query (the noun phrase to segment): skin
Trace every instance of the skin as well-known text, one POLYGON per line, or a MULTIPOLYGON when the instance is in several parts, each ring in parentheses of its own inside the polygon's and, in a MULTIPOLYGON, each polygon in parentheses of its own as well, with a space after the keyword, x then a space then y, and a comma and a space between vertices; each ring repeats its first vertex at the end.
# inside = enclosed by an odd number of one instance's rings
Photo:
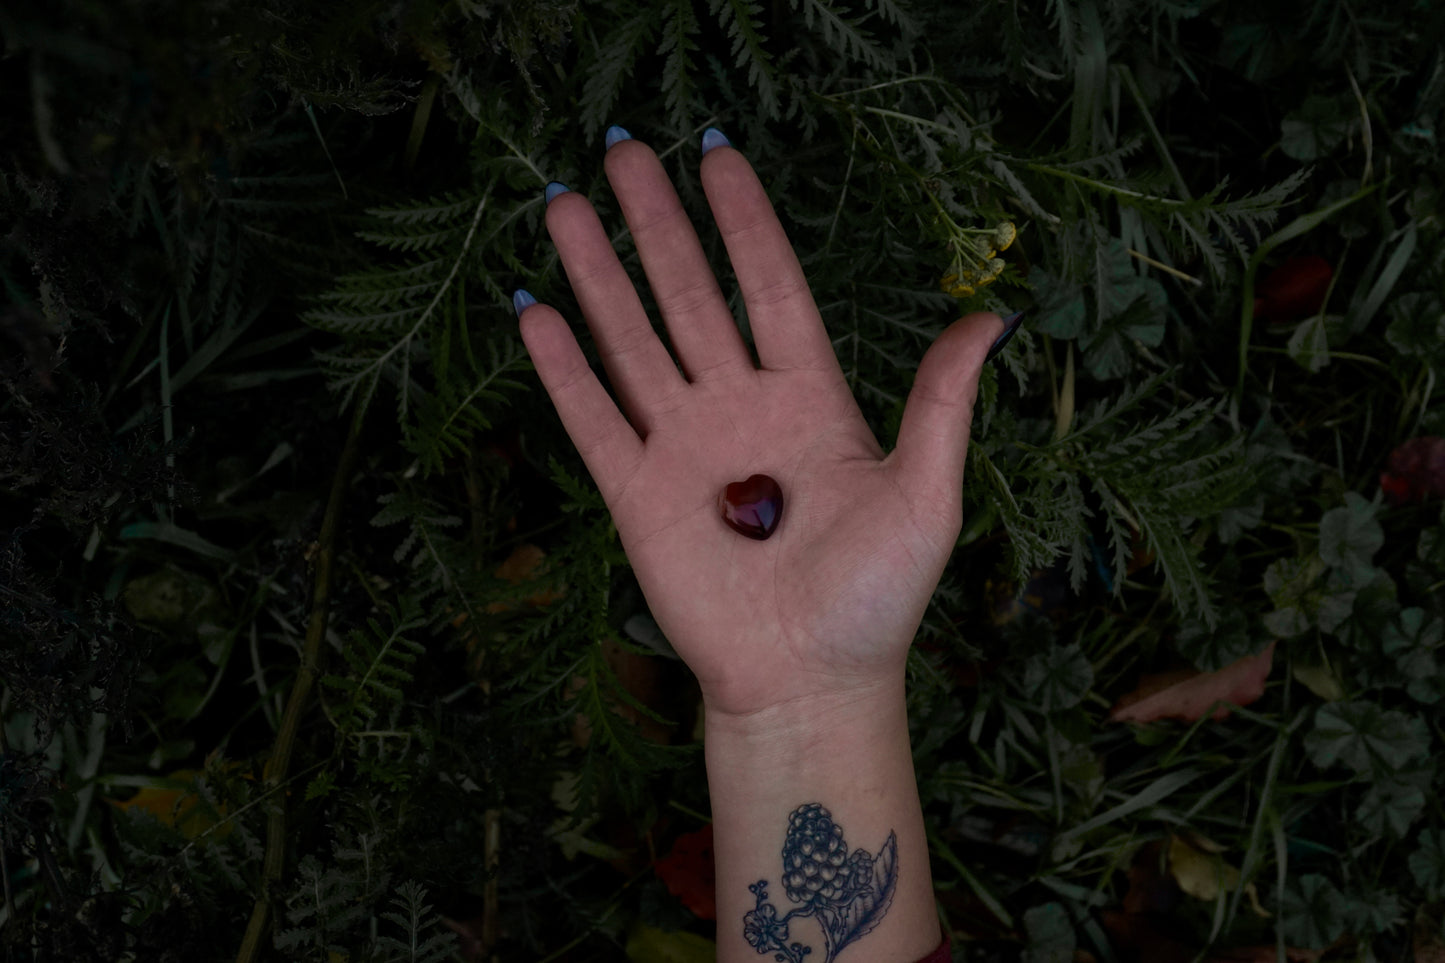
POLYGON ((920 364, 893 452, 885 454, 850 393, 798 261, 757 177, 741 152, 715 147, 701 161, 701 180, 740 286, 758 355, 754 362, 663 166, 645 143, 627 139, 606 152, 605 169, 628 223, 676 358, 658 337, 588 200, 566 192, 550 203, 545 221, 599 350, 616 402, 592 371, 564 317, 546 304, 531 305, 520 316, 521 333, 537 372, 608 506, 653 616, 702 686, 718 866, 719 960, 757 958, 728 921, 753 907, 745 885, 776 872, 781 828, 791 808, 814 799, 828 805, 853 844, 873 851, 896 830, 903 876, 885 925, 859 942, 917 959, 938 943, 921 817, 908 750, 903 681, 907 651, 960 530, 962 480, 974 400, 985 355, 1004 327, 996 314, 973 314, 942 332, 920 364), (715 500, 724 485, 756 473, 770 474, 782 486, 785 508, 778 529, 765 542, 743 538, 722 523, 715 500))

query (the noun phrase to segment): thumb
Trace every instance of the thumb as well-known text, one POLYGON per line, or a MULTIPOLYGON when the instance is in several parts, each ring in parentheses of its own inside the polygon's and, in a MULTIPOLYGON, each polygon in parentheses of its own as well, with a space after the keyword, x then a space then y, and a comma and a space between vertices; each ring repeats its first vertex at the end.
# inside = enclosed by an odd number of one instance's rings
POLYGON ((942 504, 951 504, 961 498, 961 487, 975 401, 982 368, 995 346, 1000 347, 1017 329, 1021 316, 1015 314, 1001 330, 1001 319, 995 313, 974 313, 950 324, 929 348, 921 362, 906 403, 895 451, 888 457, 897 464, 898 480, 910 497, 925 501, 949 499, 942 504))

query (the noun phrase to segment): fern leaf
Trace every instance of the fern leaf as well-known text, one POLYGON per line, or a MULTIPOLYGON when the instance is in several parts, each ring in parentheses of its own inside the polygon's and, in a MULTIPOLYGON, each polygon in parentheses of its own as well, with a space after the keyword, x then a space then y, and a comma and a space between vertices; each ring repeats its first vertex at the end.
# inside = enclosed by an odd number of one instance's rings
POLYGON ((385 707, 400 703, 403 697, 402 686, 412 680, 410 667, 425 651, 425 647, 406 636, 426 624, 426 618, 420 613, 414 596, 404 596, 401 610, 384 609, 389 625, 385 626, 376 619, 368 619, 366 629, 353 631, 342 653, 349 671, 345 675, 327 674, 320 679, 323 685, 346 696, 348 701, 336 712, 337 725, 347 734, 374 721, 385 707))
POLYGON ((643 46, 649 42, 656 28, 657 18, 654 10, 644 7, 637 15, 615 26, 602 41, 594 46, 597 62, 583 90, 579 105, 582 128, 590 138, 594 138, 611 117, 625 81, 630 77, 643 46))
POLYGON ((892 58, 876 45, 869 31, 849 16, 846 9, 838 9, 828 0, 791 0, 795 10, 801 2, 806 24, 812 29, 815 25, 826 43, 845 58, 861 61, 874 70, 882 70, 891 66, 892 58))
POLYGON ((699 31, 691 0, 672 0, 663 17, 663 38, 658 52, 665 55, 662 79, 665 103, 675 125, 679 127, 689 126, 689 110, 692 105, 694 85, 692 77, 693 55, 698 48, 693 38, 699 31))
POLYGON ((376 948, 383 963, 441 963, 451 959, 456 946, 456 935, 445 928, 442 919, 426 901, 427 893, 425 888, 414 881, 407 881, 398 886, 391 902, 395 909, 382 914, 382 918, 398 927, 404 936, 400 939, 387 935, 378 936, 376 948))
POLYGON ((731 54, 738 66, 748 68, 747 81, 757 97, 759 113, 767 120, 778 117, 780 108, 774 59, 767 49, 761 22, 762 6, 755 0, 710 0, 711 11, 732 43, 731 54))

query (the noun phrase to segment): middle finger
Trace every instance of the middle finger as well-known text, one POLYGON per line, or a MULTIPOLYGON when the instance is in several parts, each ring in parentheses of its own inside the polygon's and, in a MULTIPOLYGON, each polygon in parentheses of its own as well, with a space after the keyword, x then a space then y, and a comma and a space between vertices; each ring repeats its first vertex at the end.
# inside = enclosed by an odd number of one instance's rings
POLYGON ((606 153, 605 169, 625 215, 655 299, 684 372, 693 382, 717 374, 753 369, 753 363, 691 223, 665 171, 654 152, 644 144, 630 139, 619 142, 606 153))

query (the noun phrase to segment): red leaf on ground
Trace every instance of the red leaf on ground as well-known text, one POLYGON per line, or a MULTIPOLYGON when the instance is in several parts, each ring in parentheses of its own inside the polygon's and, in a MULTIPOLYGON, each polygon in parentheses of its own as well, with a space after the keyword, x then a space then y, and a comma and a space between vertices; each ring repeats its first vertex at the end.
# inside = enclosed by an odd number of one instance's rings
POLYGON ((1142 963, 1192 963, 1198 957, 1198 950, 1180 938, 1184 929, 1170 918, 1151 914, 1133 914, 1116 910, 1104 910, 1099 916, 1121 958, 1142 963))
POLYGON ((1382 490, 1394 505, 1421 503, 1432 497, 1438 498, 1445 497, 1445 438, 1431 436, 1410 439, 1396 447, 1389 456, 1387 471, 1381 473, 1380 482, 1382 490))
MULTIPOLYGON (((1147 722, 1162 719, 1177 719, 1191 722, 1200 719, 1222 700, 1237 706, 1247 706, 1262 696, 1271 667, 1275 643, 1271 642, 1265 650, 1257 655, 1245 657, 1218 671, 1206 673, 1190 670, 1145 676, 1137 689, 1121 698, 1109 715, 1112 721, 1147 722)), ((1228 707, 1221 706, 1213 709, 1213 719, 1220 720, 1230 715, 1228 707)))
POLYGON ((672 894, 700 919, 716 920, 715 891, 715 869, 713 847, 713 826, 709 824, 700 830, 677 837, 670 854, 654 861, 654 870, 672 894))
POLYGON ((1256 287, 1255 315, 1261 319, 1277 323, 1289 323, 1313 316, 1320 313, 1334 270, 1327 260, 1315 255, 1288 258, 1262 279, 1256 287))

